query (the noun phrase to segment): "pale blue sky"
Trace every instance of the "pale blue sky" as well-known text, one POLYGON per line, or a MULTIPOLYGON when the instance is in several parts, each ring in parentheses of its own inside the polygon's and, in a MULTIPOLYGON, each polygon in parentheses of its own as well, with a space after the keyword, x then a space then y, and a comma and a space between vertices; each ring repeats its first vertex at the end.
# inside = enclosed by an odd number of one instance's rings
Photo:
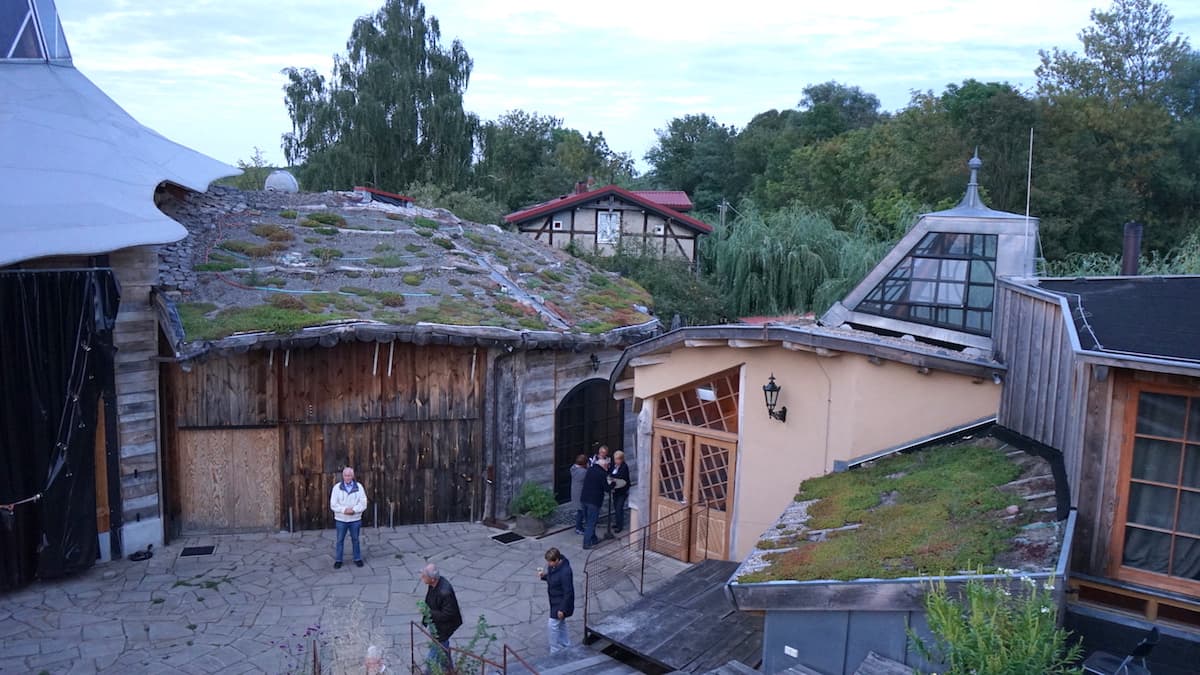
MULTIPOLYGON (((929 0, 841 2, 746 0, 734 3, 699 0, 610 0, 604 3, 567 3, 556 0, 427 0, 427 12, 439 18, 444 43, 459 37, 475 62, 465 107, 490 120, 513 107, 555 116, 582 132, 603 131, 613 149, 632 153, 644 170, 643 154, 655 143, 654 130, 683 114, 706 112, 741 129, 758 111, 796 106, 805 85, 836 79, 877 95, 886 110, 903 108, 913 90, 935 90, 971 77, 1032 88, 1039 49, 1080 50, 1077 33, 1090 23, 1089 9, 1109 6, 1094 0, 929 0)), ((333 54, 342 52, 354 18, 378 10, 383 0, 158 0, 56 0, 76 66, 138 120, 170 138, 228 163, 249 157, 256 145, 272 163, 281 163, 280 136, 291 127, 282 99, 282 67, 311 67, 328 76, 333 54)), ((1171 0, 1176 29, 1197 46, 1200 29, 1200 3, 1171 0)))

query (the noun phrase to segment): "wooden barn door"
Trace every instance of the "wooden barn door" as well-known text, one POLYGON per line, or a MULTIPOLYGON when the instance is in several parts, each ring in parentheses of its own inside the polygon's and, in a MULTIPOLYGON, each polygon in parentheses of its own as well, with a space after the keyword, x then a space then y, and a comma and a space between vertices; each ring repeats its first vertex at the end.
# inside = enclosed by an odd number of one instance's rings
POLYGON ((180 498, 182 503, 181 528, 185 532, 275 529, 279 527, 280 499, 280 468, 279 431, 276 427, 256 428, 193 430, 185 429, 178 432, 180 498))

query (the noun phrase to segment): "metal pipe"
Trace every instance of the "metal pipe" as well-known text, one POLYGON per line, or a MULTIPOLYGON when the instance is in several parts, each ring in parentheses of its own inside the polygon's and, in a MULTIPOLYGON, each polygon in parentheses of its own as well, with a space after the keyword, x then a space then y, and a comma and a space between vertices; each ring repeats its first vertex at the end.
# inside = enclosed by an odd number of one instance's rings
POLYGON ((288 511, 289 533, 294 533, 293 511, 293 507, 289 506, 288 511))
POLYGON ((374 525, 375 529, 378 529, 378 502, 374 503, 373 513, 374 525))
POLYGON ((1139 272, 1139 259, 1142 246, 1143 224, 1131 221, 1124 224, 1123 239, 1123 245, 1121 263, 1121 275, 1126 276, 1137 276, 1139 272))

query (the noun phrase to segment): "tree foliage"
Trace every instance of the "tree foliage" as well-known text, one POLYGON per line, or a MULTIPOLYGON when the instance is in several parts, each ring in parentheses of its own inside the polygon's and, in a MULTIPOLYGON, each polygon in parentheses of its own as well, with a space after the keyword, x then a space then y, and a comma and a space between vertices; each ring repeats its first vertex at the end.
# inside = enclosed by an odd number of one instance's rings
POLYGON ((463 109, 462 99, 474 64, 458 39, 443 47, 437 18, 427 16, 420 0, 388 0, 378 12, 355 21, 345 54, 334 56, 333 73, 328 80, 311 69, 286 68, 285 102, 294 128, 283 137, 283 149, 289 164, 304 164, 304 182, 313 189, 346 188, 358 183, 395 190, 416 180, 429 180, 452 188, 464 184, 468 176, 479 119, 463 109))

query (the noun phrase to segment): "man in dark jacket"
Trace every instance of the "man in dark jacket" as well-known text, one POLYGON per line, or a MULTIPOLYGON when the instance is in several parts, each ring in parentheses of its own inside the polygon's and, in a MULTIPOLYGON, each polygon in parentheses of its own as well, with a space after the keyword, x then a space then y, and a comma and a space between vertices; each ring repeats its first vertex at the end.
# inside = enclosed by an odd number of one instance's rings
POLYGON ((566 621, 574 612, 574 591, 572 570, 568 559, 563 556, 557 548, 551 547, 545 552, 546 569, 538 572, 541 579, 546 581, 550 606, 548 624, 549 650, 552 654, 571 646, 566 621))
POLYGON ((436 566, 431 562, 423 568, 420 575, 422 580, 428 587, 425 598, 425 603, 429 609, 429 618, 425 625, 432 623, 437 644, 431 644, 427 662, 440 664, 443 672, 451 672, 453 668, 449 643, 450 637, 462 624, 462 617, 454 590, 449 582, 441 576, 436 566))
POLYGON ((584 482, 580 498, 584 513, 585 523, 583 539, 583 548, 588 550, 600 542, 595 533, 597 522, 606 491, 611 489, 608 480, 609 459, 605 458, 597 458, 594 464, 589 467, 584 477, 584 482))

